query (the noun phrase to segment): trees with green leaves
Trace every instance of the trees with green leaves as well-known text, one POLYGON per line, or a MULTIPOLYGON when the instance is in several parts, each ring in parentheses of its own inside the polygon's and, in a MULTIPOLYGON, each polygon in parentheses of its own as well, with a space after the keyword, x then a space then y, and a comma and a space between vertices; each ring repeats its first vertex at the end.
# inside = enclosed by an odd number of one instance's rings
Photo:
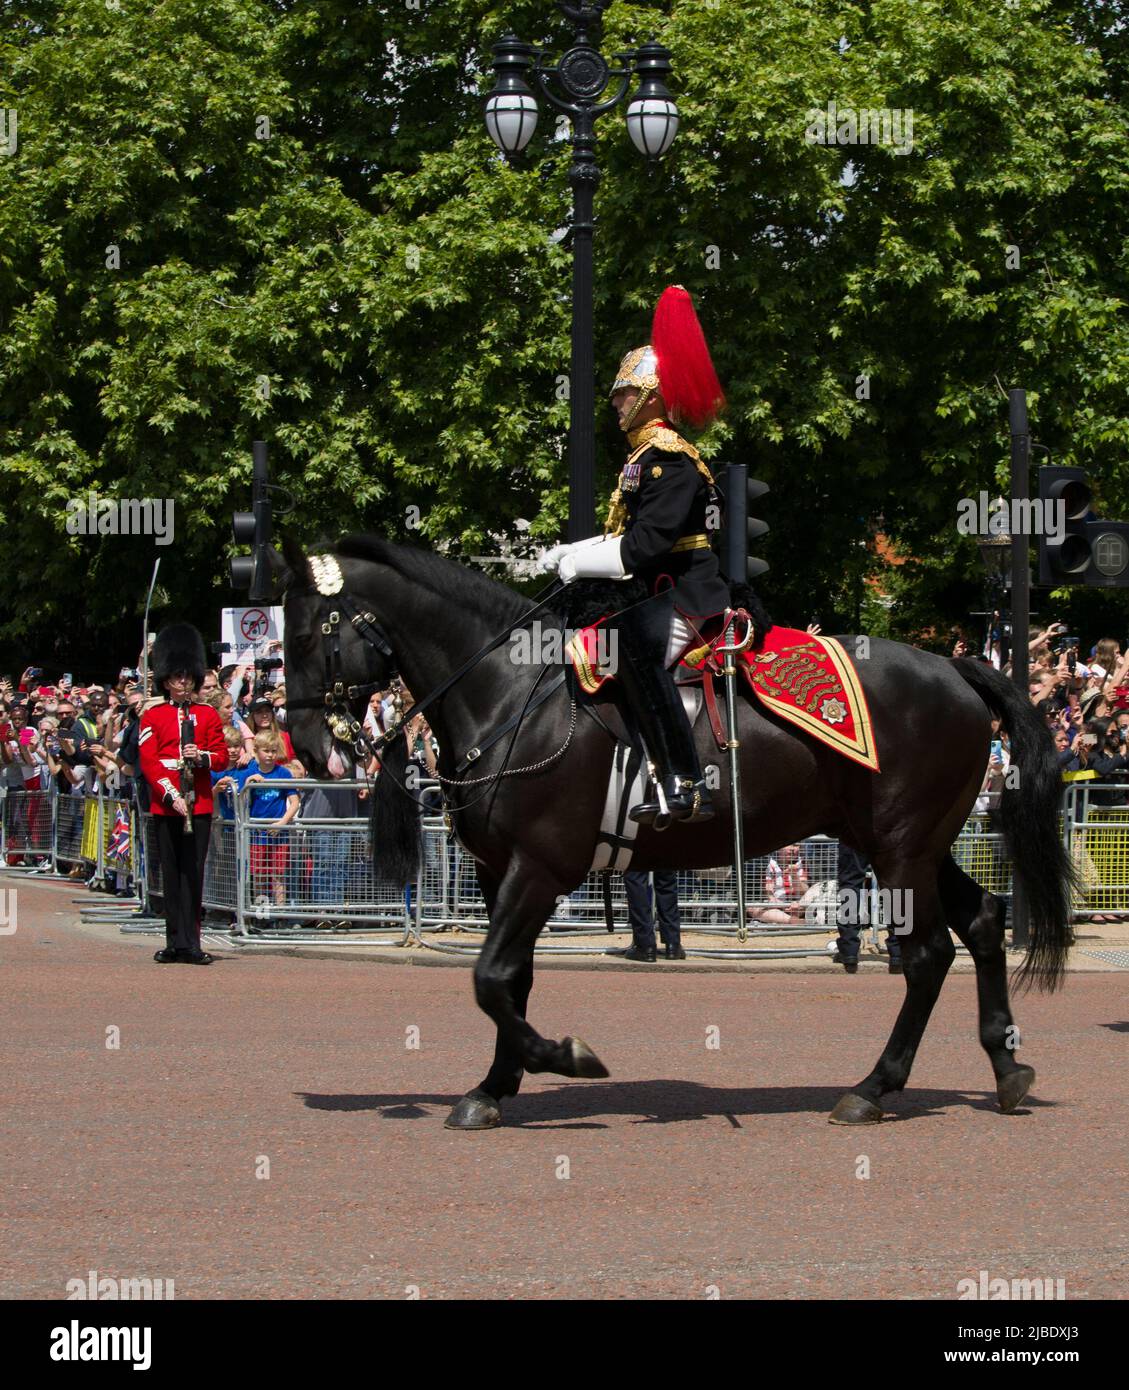
MULTIPOLYGON (((572 36, 551 0, 267 3, 263 0, 66 0, 57 6, 9 0, 2 103, 18 112, 18 148, 0 155, 0 498, 6 560, 0 640, 73 652, 81 612, 91 654, 134 627, 153 555, 160 552, 169 609, 201 616, 231 600, 225 561, 230 510, 248 504, 251 439, 269 439, 275 476, 298 501, 289 523, 307 539, 354 527, 479 555, 523 518, 547 541, 565 513, 569 309, 567 135, 546 107, 531 147, 514 168, 501 162, 481 123, 492 42, 507 29, 558 52, 572 36), (176 499, 175 545, 67 536, 64 503, 88 492, 176 499)), ((694 292, 730 403, 701 446, 714 461, 738 460, 769 481, 766 597, 781 619, 917 636, 979 605, 976 547, 956 534, 958 499, 1000 487, 1007 469, 1006 386, 1028 388, 1034 433, 1057 459, 1091 468, 1107 514, 1119 514, 1128 454, 1125 204, 1127 174, 1124 39, 1109 6, 1026 0, 995 8, 936 0, 770 7, 730 0, 611 5, 601 46, 607 55, 655 34, 673 50, 682 131, 657 170, 641 162, 615 114, 600 122, 596 244, 597 364, 602 389, 624 349, 645 340, 655 297, 672 280, 694 292), (912 147, 812 142, 813 113, 833 104, 848 137, 847 111, 912 112, 912 147), (878 531, 905 554, 892 609, 866 602, 878 531)), ((602 481, 610 486, 624 446, 609 412, 598 421, 602 481)))

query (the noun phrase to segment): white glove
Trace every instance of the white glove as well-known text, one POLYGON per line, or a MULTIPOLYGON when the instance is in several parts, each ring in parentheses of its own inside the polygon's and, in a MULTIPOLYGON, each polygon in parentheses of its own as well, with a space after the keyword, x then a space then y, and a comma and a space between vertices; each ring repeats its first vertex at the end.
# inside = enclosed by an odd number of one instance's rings
POLYGON ((558 544, 540 553, 537 558, 537 569, 541 572, 548 573, 557 569, 561 560, 568 553, 570 546, 566 544, 558 544))
POLYGON ((576 551, 599 543, 604 540, 603 535, 587 538, 578 542, 560 544, 544 551, 538 557, 537 564, 540 571, 548 573, 559 567, 560 563, 565 556, 576 551))
POLYGON ((567 584, 578 578, 594 578, 623 579, 630 577, 624 570, 620 553, 622 536, 596 538, 597 543, 582 542, 561 560, 559 568, 559 577, 567 584))

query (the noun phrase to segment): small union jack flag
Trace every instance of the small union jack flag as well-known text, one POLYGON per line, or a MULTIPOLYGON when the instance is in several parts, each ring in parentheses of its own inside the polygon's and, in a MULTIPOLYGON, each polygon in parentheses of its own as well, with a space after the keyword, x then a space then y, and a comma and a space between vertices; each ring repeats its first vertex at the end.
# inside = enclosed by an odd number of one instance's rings
POLYGON ((128 816, 123 808, 119 806, 116 810, 115 818, 108 846, 108 853, 113 857, 124 860, 130 855, 130 825, 128 816))

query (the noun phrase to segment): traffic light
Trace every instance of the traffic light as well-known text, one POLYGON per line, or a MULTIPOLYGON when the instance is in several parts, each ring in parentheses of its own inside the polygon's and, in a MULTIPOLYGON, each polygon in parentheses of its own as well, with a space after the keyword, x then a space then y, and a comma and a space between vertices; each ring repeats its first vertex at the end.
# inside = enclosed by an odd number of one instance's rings
POLYGON ((1129 587, 1129 522, 1111 522, 1098 520, 1087 523, 1091 561, 1084 582, 1091 587, 1129 587))
POLYGON ((750 505, 756 503, 769 492, 768 483, 748 477, 747 464, 730 464, 717 482, 725 499, 725 512, 721 532, 721 567, 726 579, 739 581, 754 580, 768 571, 768 563, 751 553, 751 547, 769 532, 768 524, 751 514, 750 505))
POLYGON ((1080 468, 1046 465, 1038 469, 1039 497, 1041 504, 1037 537, 1040 584, 1054 586, 1081 584, 1091 587, 1129 587, 1129 522, 1106 521, 1096 518, 1091 508, 1091 491, 1085 470, 1080 468))
POLYGON ((1040 584, 1057 585, 1082 582, 1082 576, 1090 562, 1090 548, 1086 533, 1091 497, 1084 469, 1048 465, 1038 468, 1040 511, 1038 519, 1037 540, 1040 584))
POLYGON ((272 570, 270 561, 271 507, 266 441, 253 441, 253 467, 252 512, 234 512, 232 528, 237 545, 251 545, 251 554, 235 556, 231 561, 230 570, 232 587, 238 590, 247 590, 251 603, 270 603, 272 596, 272 570))

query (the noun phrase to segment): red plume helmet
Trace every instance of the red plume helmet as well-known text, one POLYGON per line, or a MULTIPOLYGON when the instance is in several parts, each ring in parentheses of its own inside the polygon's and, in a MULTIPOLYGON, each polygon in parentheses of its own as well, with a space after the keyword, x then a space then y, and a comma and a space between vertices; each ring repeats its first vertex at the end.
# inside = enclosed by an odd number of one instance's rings
POLYGON ((714 419, 725 404, 725 397, 713 366, 704 335, 689 293, 679 284, 664 290, 656 307, 652 326, 651 343, 657 358, 661 395, 671 415, 700 428, 714 419))

